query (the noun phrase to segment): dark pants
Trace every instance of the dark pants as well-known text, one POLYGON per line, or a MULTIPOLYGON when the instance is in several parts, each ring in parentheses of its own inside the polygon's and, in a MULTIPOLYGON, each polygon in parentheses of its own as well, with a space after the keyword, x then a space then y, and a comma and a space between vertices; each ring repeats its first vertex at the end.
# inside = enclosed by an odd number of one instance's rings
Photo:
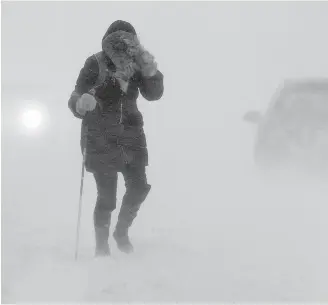
MULTIPOLYGON (((147 179, 145 170, 145 166, 134 166, 126 165, 121 171, 125 180, 126 192, 123 198, 122 205, 119 214, 116 230, 125 233, 131 225, 142 203, 146 198, 150 190, 151 186, 147 183, 147 179)), ((96 229, 99 228, 109 227, 110 223, 111 212, 116 208, 116 200, 117 190, 118 172, 114 168, 104 173, 102 172, 94 173, 98 193, 97 200, 94 212, 94 224, 96 229)))

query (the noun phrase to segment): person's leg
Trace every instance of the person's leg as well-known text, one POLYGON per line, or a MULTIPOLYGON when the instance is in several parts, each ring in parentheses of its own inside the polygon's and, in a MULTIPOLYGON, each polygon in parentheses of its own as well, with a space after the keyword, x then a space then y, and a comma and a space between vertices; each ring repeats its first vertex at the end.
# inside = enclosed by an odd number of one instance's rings
POLYGON ((117 171, 110 171, 105 173, 94 173, 97 189, 97 198, 96 205, 94 211, 94 223, 96 244, 96 248, 95 252, 96 256, 101 255, 108 255, 110 254, 108 242, 109 234, 109 230, 111 217, 111 213, 116 207, 117 181, 117 171))
POLYGON ((122 205, 118 217, 118 221, 113 235, 117 243, 119 249, 124 252, 131 252, 133 248, 128 236, 128 230, 136 216, 142 203, 143 203, 147 196, 152 186, 147 183, 146 171, 145 166, 138 167, 127 165, 122 172, 125 180, 126 192, 123 198, 122 205))

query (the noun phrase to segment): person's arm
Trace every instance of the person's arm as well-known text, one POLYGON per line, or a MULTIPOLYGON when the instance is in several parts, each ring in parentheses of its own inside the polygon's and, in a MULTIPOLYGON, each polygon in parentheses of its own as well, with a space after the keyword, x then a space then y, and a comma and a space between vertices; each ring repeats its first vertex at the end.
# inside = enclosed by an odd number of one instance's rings
POLYGON ((159 70, 157 70, 155 75, 149 77, 141 75, 140 78, 139 85, 139 89, 141 94, 146 100, 150 101, 154 101, 159 100, 162 96, 164 92, 163 75, 159 70))
POLYGON ((88 93, 92 89, 96 82, 98 77, 99 69, 97 61, 95 56, 90 56, 86 61, 83 68, 81 69, 78 77, 76 83, 75 88, 70 97, 68 102, 68 106, 71 111, 75 117, 82 119, 84 115, 81 110, 79 113, 77 110, 77 103, 80 99, 83 94, 88 93))
POLYGON ((150 101, 154 101, 159 100, 162 96, 164 92, 163 75, 157 68, 157 64, 153 55, 151 54, 140 45, 139 48, 139 53, 136 57, 136 62, 139 68, 140 68, 139 73, 139 90, 141 94, 146 100, 150 101))

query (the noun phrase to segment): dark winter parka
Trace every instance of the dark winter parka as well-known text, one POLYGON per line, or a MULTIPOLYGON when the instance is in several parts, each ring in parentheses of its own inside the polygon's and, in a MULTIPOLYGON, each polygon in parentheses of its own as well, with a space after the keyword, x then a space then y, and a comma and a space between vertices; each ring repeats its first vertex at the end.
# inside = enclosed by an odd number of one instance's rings
MULTIPOLYGON (((164 89, 163 82, 163 75, 159 70, 153 77, 147 78, 142 76, 140 72, 136 72, 131 79, 126 93, 122 91, 118 81, 111 75, 115 70, 115 66, 103 51, 88 58, 80 72, 76 84, 75 88, 69 100, 68 105, 70 109, 76 117, 82 119, 81 140, 81 145, 82 151, 86 147, 86 156, 85 163, 87 171, 94 172, 105 171, 109 168, 114 168, 119 169, 127 163, 131 165, 148 166, 148 154, 145 134, 143 128, 143 117, 137 107, 137 99, 139 95, 139 91, 144 98, 149 101, 153 101, 158 100, 162 97, 164 89), (86 113, 84 117, 79 115, 76 111, 76 103, 80 96, 89 92, 94 89, 93 94, 98 102, 95 110, 86 113), (98 61, 100 57, 104 61, 108 69, 108 74, 103 82, 98 86, 99 66, 98 61)), ((104 38, 109 34, 120 29, 135 34, 135 30, 129 23, 122 21, 117 21, 112 24, 107 31, 104 38)))

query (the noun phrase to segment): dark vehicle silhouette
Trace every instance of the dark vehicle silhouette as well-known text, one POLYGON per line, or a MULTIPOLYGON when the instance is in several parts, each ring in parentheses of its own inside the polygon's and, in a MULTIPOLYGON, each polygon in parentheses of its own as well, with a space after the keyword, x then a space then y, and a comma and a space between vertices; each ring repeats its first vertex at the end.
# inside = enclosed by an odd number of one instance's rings
POLYGON ((250 111, 245 114, 243 120, 257 125, 257 133, 254 148, 254 157, 256 164, 262 168, 285 168, 294 165, 322 171, 327 171, 328 167, 328 78, 326 79, 312 79, 286 80, 277 90, 273 96, 266 112, 262 114, 257 111, 250 111))

